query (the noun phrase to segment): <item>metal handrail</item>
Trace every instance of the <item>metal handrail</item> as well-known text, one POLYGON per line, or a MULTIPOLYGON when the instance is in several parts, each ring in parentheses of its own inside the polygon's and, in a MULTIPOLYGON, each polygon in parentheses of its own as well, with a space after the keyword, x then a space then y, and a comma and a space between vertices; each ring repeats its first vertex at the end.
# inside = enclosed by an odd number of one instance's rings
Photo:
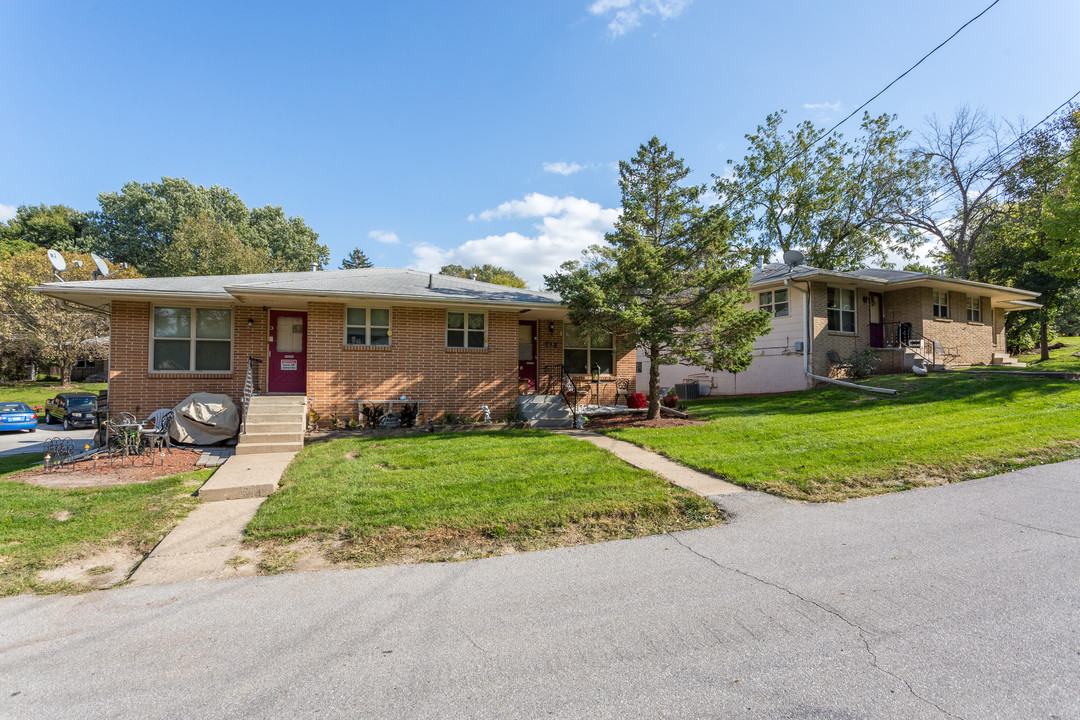
POLYGON ((261 363, 261 359, 249 356, 248 360, 243 393, 243 415, 242 422, 243 432, 245 435, 247 431, 246 424, 250 400, 255 395, 258 389, 257 382, 257 365, 261 363))
POLYGON ((573 379, 566 371, 562 364, 544 366, 543 370, 547 378, 547 394, 559 394, 571 411, 573 420, 573 427, 576 429, 578 416, 576 400, 580 393, 573 379), (558 387, 558 393, 551 393, 553 386, 558 387), (570 401, 571 394, 575 398, 575 402, 570 401))
POLYGON ((891 337, 896 347, 913 349, 912 340, 921 340, 920 348, 917 352, 925 359, 930 359, 932 368, 937 366, 935 345, 934 341, 916 330, 910 322, 902 321, 883 323, 883 336, 887 340, 891 337), (889 326, 895 326, 895 331, 890 334, 889 326))

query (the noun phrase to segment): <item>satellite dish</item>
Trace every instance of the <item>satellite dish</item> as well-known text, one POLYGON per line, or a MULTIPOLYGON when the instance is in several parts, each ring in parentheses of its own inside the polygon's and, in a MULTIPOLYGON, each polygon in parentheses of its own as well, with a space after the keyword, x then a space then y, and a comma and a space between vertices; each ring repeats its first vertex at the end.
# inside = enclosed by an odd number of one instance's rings
POLYGON ((48 249, 47 254, 48 258, 54 269, 58 272, 63 272, 68 268, 65 260, 59 252, 53 249, 48 249))
POLYGON ((796 250, 790 250, 783 253, 783 259, 784 263, 791 267, 797 266, 803 263, 805 259, 804 254, 796 250))
POLYGON ((101 257, 95 253, 91 253, 91 257, 96 267, 94 275, 95 278, 100 277, 107 277, 110 273, 110 269, 107 262, 101 257))

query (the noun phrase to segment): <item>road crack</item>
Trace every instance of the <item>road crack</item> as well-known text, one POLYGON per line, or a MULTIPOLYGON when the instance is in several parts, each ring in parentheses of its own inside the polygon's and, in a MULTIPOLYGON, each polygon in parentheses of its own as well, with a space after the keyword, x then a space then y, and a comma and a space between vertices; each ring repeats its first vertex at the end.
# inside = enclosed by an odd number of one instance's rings
POLYGON ((1074 539, 1080 539, 1080 536, 1070 534, 1027 524, 990 514, 982 513, 982 514, 999 521, 1005 523, 1037 531, 1074 539))
POLYGON ((868 632, 858 624, 849 619, 837 610, 811 598, 806 597, 785 586, 757 576, 735 567, 728 566, 684 543, 676 536, 669 533, 668 536, 683 548, 723 570, 737 574, 754 581, 782 591, 804 603, 811 605, 835 617, 857 632, 870 659, 871 667, 903 684, 914 698, 936 709, 947 717, 963 720, 961 716, 955 715, 933 701, 918 694, 910 683, 903 677, 880 666, 877 657, 866 636, 868 632))

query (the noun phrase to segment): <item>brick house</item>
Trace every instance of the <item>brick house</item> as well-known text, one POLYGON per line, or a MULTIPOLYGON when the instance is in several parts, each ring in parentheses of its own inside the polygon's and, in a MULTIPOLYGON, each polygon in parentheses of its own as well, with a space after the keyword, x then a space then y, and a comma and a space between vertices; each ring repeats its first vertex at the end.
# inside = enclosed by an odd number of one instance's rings
POLYGON ((109 377, 110 413, 129 411, 143 418, 155 409, 173 407, 193 392, 227 393, 240 407, 249 366, 262 393, 306 396, 319 413, 357 419, 359 403, 396 401, 402 396, 418 402, 422 421, 449 412, 478 418, 484 404, 497 421, 513 410, 521 392, 532 393, 556 384, 563 369, 581 385, 594 365, 600 365, 602 401, 613 401, 615 379, 634 381, 634 351, 609 340, 592 345, 580 339, 565 321, 566 311, 557 295, 410 270, 369 268, 365 269, 247 275, 103 280, 45 284, 36 290, 56 298, 110 312, 111 322, 109 377))
MULTIPOLYGON (((661 385, 672 386, 692 378, 712 386, 712 394, 725 395, 783 392, 807 389, 816 381, 807 375, 837 376, 830 354, 846 359, 861 349, 871 348, 881 357, 878 374, 909 371, 913 365, 947 367, 1007 362, 1004 327, 1007 312, 1038 308, 1036 292, 923 273, 883 269, 865 269, 847 272, 823 270, 803 265, 769 264, 754 271, 750 287, 756 297, 749 307, 764 309, 772 313, 772 329, 754 344, 754 360, 749 369, 736 375, 677 365, 661 367, 661 385), (943 357, 934 352, 934 340, 949 354, 943 357)), ((647 358, 638 356, 638 385, 647 382, 649 366, 647 358)))

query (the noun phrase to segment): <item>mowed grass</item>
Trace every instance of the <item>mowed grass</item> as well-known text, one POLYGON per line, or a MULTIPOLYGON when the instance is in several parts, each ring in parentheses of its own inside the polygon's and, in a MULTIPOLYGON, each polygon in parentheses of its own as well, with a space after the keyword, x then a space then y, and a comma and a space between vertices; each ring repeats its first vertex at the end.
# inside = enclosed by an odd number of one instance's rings
POLYGON ((1080 352, 1080 337, 1061 337, 1049 344, 1063 343, 1066 347, 1050 350, 1050 359, 1044 362, 1040 361, 1041 354, 1038 350, 1028 354, 1021 355, 1017 359, 1027 363, 1029 367, 1019 369, 1024 370, 1066 372, 1080 372, 1080 358, 1074 354, 1080 352))
MULTIPOLYGON (((30 592, 41 594, 85 591, 88 587, 70 582, 45 582, 36 575, 39 571, 53 568, 110 547, 122 546, 138 553, 148 553, 196 504, 191 483, 202 483, 213 471, 205 470, 163 478, 150 482, 103 488, 81 489, 57 489, 40 487, 0 477, 0 597, 30 592)), ((0 458, 0 476, 24 469, 41 458, 33 455, 17 455, 0 458)))
POLYGON ((107 388, 107 383, 74 383, 68 388, 61 387, 58 381, 29 381, 10 384, 0 385, 0 402, 24 402, 32 406, 44 404, 61 392, 96 392, 107 388))
POLYGON ((919 377, 899 375, 873 378, 868 384, 899 389, 899 396, 876 395, 834 387, 766 397, 689 401, 691 415, 708 424, 673 428, 611 430, 606 433, 661 453, 678 462, 747 487, 801 500, 831 501, 977 477, 1040 462, 1080 457, 1080 383, 1017 376, 1009 374, 971 375, 956 373, 919 377))
POLYGON ((502 431, 336 440, 307 447, 286 471, 279 491, 269 497, 247 528, 250 541, 284 544, 306 537, 318 542, 331 561, 363 565, 464 558, 680 530, 719 523, 719 511, 709 502, 629 465, 586 442, 538 431, 502 431))

